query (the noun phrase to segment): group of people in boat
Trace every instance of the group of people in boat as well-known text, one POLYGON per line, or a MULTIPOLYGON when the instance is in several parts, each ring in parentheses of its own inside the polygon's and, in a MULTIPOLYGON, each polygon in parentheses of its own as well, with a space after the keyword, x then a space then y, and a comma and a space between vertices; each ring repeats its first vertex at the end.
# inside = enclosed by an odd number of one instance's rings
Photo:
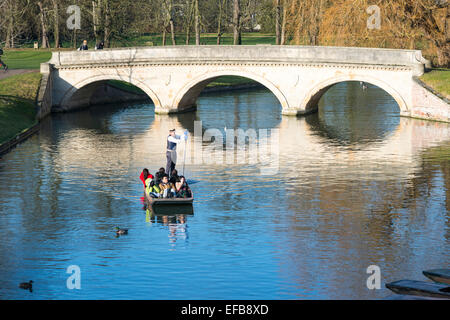
MULTIPOLYGON (((175 129, 169 130, 169 135, 167 138, 167 149, 166 153, 167 159, 167 164, 166 169, 161 168, 156 172, 154 176, 150 173, 148 169, 143 169, 140 178, 144 185, 147 194, 154 198, 192 198, 192 193, 184 176, 179 176, 177 171, 175 168, 177 156, 176 149, 177 144, 182 141, 182 137, 175 134, 175 129)), ((184 134, 183 139, 187 141, 187 130, 184 134)))
POLYGON ((175 169, 172 171, 170 176, 166 173, 164 168, 160 168, 153 176, 147 168, 142 171, 140 178, 144 185, 146 193, 150 196, 154 198, 188 198, 192 197, 192 193, 188 184, 184 176, 179 176, 177 170, 175 169))

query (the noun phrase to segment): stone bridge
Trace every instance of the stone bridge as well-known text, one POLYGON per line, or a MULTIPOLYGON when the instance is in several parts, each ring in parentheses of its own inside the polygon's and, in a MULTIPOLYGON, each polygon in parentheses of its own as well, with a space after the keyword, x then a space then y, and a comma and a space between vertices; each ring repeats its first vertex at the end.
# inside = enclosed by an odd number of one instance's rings
POLYGON ((130 48, 95 51, 86 51, 54 52, 50 61, 41 65, 46 85, 51 87, 40 91, 50 96, 45 99, 49 111, 66 111, 91 105, 99 87, 109 80, 121 80, 132 84, 144 91, 151 99, 155 105, 155 113, 166 114, 195 110, 197 97, 206 86, 220 76, 238 76, 248 78, 260 83, 273 93, 282 105, 282 115, 301 115, 317 111, 319 100, 328 89, 335 84, 346 81, 361 81, 375 85, 390 94, 397 103, 401 115, 405 116, 450 122, 450 106, 445 102, 420 85, 415 78, 423 74, 426 61, 422 56, 421 51, 361 48, 295 46, 178 46, 143 48, 130 48))

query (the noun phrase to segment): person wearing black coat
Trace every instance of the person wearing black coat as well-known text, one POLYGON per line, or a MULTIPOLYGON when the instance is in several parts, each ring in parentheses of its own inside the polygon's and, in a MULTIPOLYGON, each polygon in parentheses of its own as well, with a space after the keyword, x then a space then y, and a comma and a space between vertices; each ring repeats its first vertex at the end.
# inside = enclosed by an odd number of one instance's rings
POLYGON ((78 50, 79 51, 84 51, 88 50, 88 47, 87 40, 84 40, 83 43, 78 50))
POLYGON ((104 48, 104 43, 102 40, 100 43, 96 45, 95 49, 98 50, 103 50, 104 48))
POLYGON ((3 55, 3 51, 0 47, 0 66, 3 67, 4 71, 7 71, 8 69, 7 65, 1 60, 1 56, 3 55))

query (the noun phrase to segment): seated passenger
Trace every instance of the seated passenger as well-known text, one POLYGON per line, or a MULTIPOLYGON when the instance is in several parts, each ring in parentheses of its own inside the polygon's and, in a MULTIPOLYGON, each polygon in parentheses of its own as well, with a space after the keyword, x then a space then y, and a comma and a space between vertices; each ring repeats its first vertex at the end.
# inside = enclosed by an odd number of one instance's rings
POLYGON ((180 181, 176 183, 176 194, 178 198, 188 198, 192 197, 192 193, 189 186, 188 185, 184 176, 180 176, 179 179, 180 181))
POLYGON ((158 172, 155 173, 155 182, 158 186, 161 182, 162 178, 165 174, 165 170, 164 168, 160 168, 158 172))
POLYGON ((171 198, 175 196, 176 195, 175 190, 175 188, 173 184, 169 182, 169 177, 166 173, 162 178, 162 180, 160 184, 159 183, 160 193, 163 198, 171 198))
POLYGON ((146 168, 141 172, 140 179, 143 183, 145 188, 146 185, 145 181, 147 180, 149 176, 153 179, 153 175, 150 174, 148 169, 146 168))
POLYGON ((146 183, 147 181, 148 183, 147 188, 146 190, 150 197, 154 198, 158 198, 161 196, 160 193, 161 190, 160 189, 155 183, 153 179, 147 179, 146 183))
POLYGON ((169 181, 171 183, 174 185, 178 182, 180 181, 179 178, 178 173, 176 169, 175 168, 172 172, 172 174, 169 181))

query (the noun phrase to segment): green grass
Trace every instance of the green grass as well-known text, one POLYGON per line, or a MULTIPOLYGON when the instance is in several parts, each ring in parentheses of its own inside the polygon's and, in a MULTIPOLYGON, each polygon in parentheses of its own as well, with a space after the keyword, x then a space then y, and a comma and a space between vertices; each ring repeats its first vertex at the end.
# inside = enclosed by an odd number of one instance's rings
POLYGON ((38 72, 32 72, 13 76, 0 80, 0 95, 12 96, 30 100, 35 101, 39 88, 41 78, 41 74, 38 72))
POLYGON ((423 75, 420 79, 435 90, 443 95, 450 100, 450 69, 435 69, 423 75))
POLYGON ((36 114, 36 110, 33 101, 30 101, 18 98, 10 97, 0 97, 0 144, 4 143, 13 138, 18 134, 36 124, 37 122, 35 118, 36 114))
MULTIPOLYGON (((233 86, 247 84, 252 84, 256 82, 251 79, 233 76, 224 76, 218 78, 213 82, 209 83, 207 87, 233 86)), ((140 94, 146 94, 142 90, 135 86, 129 83, 121 81, 113 80, 109 80, 108 84, 119 89, 133 93, 140 94)))
MULTIPOLYGON (((147 34, 144 35, 126 39, 116 40, 112 40, 111 45, 119 47, 142 46, 146 46, 151 43, 155 46, 162 46, 162 34, 147 34)), ((275 35, 262 33, 242 33, 242 45, 271 44, 275 45, 276 41, 275 35)), ((217 34, 209 33, 205 33, 200 35, 202 36, 200 41, 202 45, 217 45, 217 34)), ((233 34, 229 33, 223 34, 221 44, 224 45, 233 45, 233 34)), ((184 34, 176 34, 176 45, 186 45, 186 35, 184 34)), ((166 45, 172 45, 170 33, 166 35, 166 45)), ((191 34, 189 45, 195 45, 195 34, 191 34)), ((92 41, 91 45, 95 45, 92 41)))
POLYGON ((8 65, 9 69, 39 69, 41 63, 49 61, 51 57, 51 50, 20 49, 10 49, 12 50, 5 49, 2 58, 3 61, 8 65))
MULTIPOLYGON (((162 46, 162 33, 157 34, 143 34, 130 37, 111 39, 111 47, 136 47, 153 45, 154 46, 162 46)), ((253 32, 255 33, 242 33, 242 45, 269 44, 275 45, 276 39, 274 34, 253 32)), ((201 45, 217 45, 217 34, 213 33, 201 33, 201 45)), ((225 45, 229 45, 233 44, 233 33, 223 33, 221 44, 225 45)), ((186 33, 176 33, 176 41, 177 45, 186 45, 186 33)), ((74 50, 72 42, 66 40, 61 43, 62 50, 74 50)), ((25 50, 34 50, 32 41, 21 46, 25 50)), ((87 39, 90 50, 93 50, 95 46, 95 40, 91 39, 87 39)), ((191 33, 189 45, 195 45, 195 34, 191 33)), ((167 33, 166 38, 166 45, 172 45, 170 33, 167 33)), ((80 47, 83 38, 78 36, 76 48, 80 47)), ((38 51, 44 52, 52 49, 39 49, 38 51)), ((51 43, 51 47, 53 48, 53 43, 51 43)))
POLYGON ((41 78, 41 74, 37 72, 32 73, 17 75, 0 80, 0 144, 1 144, 13 138, 18 134, 34 125, 36 122, 36 109, 34 104, 39 87, 41 78))
POLYGON ((232 76, 223 76, 216 79, 215 80, 215 81, 210 83, 207 87, 231 86, 247 84, 252 84, 256 82, 252 80, 247 78, 232 76))
POLYGON ((142 90, 135 86, 129 83, 121 81, 115 80, 112 80, 108 81, 108 84, 112 86, 120 89, 126 91, 133 93, 140 94, 145 94, 142 90))

